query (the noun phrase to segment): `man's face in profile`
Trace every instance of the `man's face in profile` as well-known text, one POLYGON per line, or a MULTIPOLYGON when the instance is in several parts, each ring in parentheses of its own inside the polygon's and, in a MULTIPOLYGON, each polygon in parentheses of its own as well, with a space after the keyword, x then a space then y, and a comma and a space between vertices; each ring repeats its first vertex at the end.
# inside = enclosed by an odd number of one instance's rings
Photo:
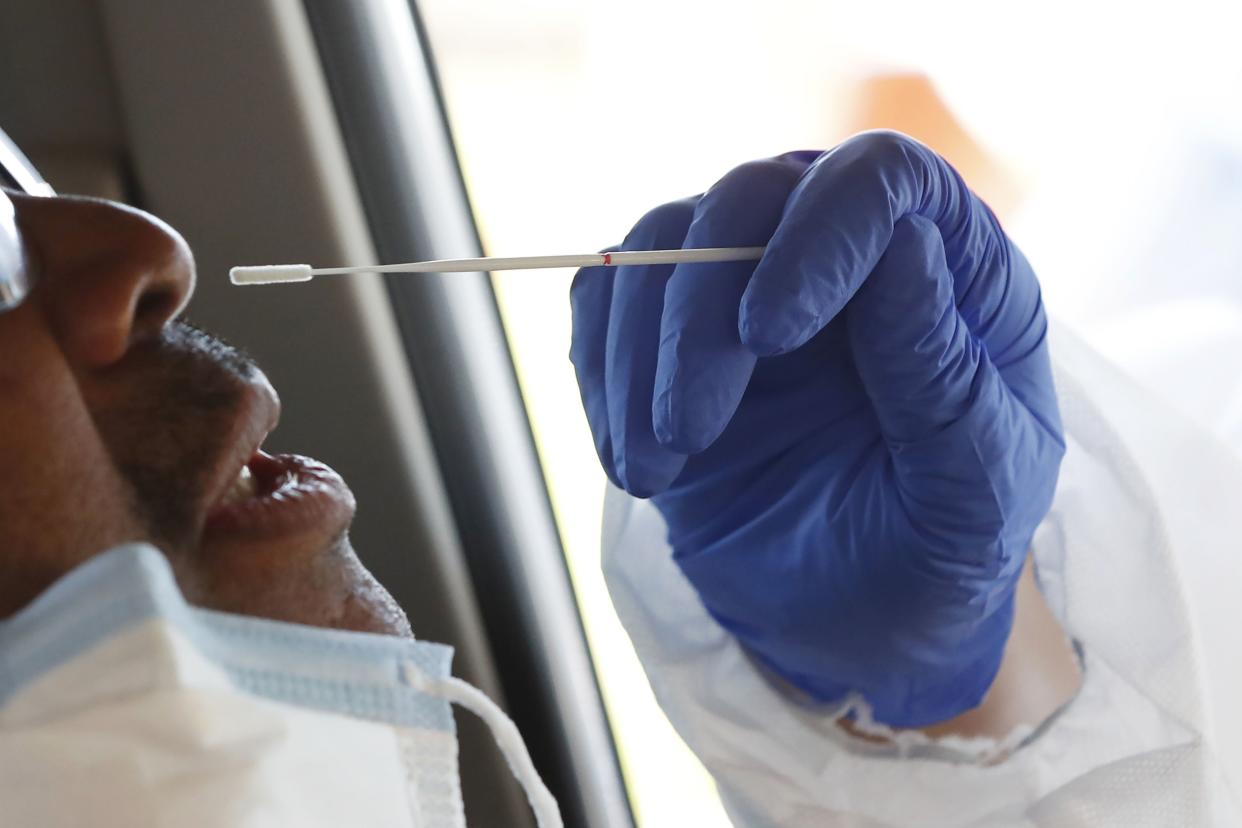
POLYGON ((124 541, 149 540, 166 554, 189 601, 215 609, 315 625, 400 634, 410 632, 403 613, 357 560, 345 534, 355 512, 352 494, 332 469, 305 458, 267 456, 258 449, 279 416, 279 403, 265 377, 246 356, 209 335, 175 319, 193 293, 194 263, 185 241, 170 227, 142 212, 98 200, 20 196, 9 191, 36 284, 24 303, 0 316, 0 470, 0 618, 7 617, 84 560, 124 541))

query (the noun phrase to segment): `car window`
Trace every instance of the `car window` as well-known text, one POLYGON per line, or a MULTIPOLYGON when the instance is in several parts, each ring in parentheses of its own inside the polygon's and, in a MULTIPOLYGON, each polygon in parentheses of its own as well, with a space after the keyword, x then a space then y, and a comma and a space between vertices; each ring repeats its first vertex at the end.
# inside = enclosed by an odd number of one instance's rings
MULTIPOLYGON (((1231 3, 1133 6, 1120 16, 1110 7, 1057 0, 1037 7, 1009 4, 774 0, 761 4, 648 0, 420 0, 464 172, 487 254, 510 255, 586 252, 617 243, 646 209, 702 190, 740 162, 800 148, 827 148, 862 128, 893 128, 911 134, 948 158, 992 208, 1035 265, 1052 315, 1195 418, 1242 447, 1242 376, 1224 360, 1202 358, 1242 348, 1242 238, 1228 228, 1242 209, 1242 107, 1229 104, 1242 72, 1242 59, 1226 40, 1239 22, 1231 3), (1154 319, 1169 333, 1155 353, 1154 319)), ((726 825, 711 783, 660 714, 608 598, 598 564, 603 483, 568 362, 570 271, 496 273, 494 281, 637 818, 642 825, 726 825)))

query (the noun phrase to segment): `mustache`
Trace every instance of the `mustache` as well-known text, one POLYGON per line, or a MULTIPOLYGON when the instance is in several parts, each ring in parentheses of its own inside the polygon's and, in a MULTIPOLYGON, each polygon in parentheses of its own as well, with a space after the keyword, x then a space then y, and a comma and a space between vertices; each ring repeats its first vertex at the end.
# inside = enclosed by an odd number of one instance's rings
POLYGON ((109 418, 112 433, 108 442, 114 449, 114 460, 133 491, 135 510, 144 517, 153 540, 176 546, 194 526, 208 480, 220 457, 229 449, 226 436, 247 386, 258 369, 255 360, 243 350, 182 318, 167 326, 159 339, 144 345, 140 369, 136 370, 124 407, 109 418))
POLYGON ((167 326, 161 339, 160 347, 171 354, 194 355, 197 360, 209 362, 235 377, 248 378, 257 370, 257 363, 242 347, 227 342, 222 338, 205 330, 182 316, 167 326))

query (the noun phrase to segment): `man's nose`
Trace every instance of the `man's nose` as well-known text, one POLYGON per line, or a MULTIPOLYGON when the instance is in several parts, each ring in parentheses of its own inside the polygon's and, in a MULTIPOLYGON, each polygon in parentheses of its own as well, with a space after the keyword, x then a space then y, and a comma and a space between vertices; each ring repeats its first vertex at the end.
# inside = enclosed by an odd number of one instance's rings
POLYGON ((73 360, 99 367, 119 361, 134 345, 159 336, 166 325, 182 310, 192 294, 195 277, 193 256, 182 237, 165 223, 144 212, 114 202, 74 197, 35 197, 12 194, 18 225, 31 254, 36 286, 30 298, 40 302, 62 347, 73 360))

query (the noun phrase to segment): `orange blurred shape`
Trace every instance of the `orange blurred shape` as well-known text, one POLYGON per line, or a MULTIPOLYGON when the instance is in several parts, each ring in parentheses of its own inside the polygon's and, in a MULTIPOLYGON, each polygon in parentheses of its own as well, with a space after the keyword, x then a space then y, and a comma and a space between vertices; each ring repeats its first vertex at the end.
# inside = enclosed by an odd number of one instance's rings
POLYGON ((893 129, 914 137, 937 152, 958 170, 970 188, 984 200, 1003 221, 1019 203, 1022 193, 1016 177, 974 139, 953 114, 927 76, 916 73, 874 75, 860 80, 854 90, 855 109, 844 120, 850 133, 870 129, 893 129))

